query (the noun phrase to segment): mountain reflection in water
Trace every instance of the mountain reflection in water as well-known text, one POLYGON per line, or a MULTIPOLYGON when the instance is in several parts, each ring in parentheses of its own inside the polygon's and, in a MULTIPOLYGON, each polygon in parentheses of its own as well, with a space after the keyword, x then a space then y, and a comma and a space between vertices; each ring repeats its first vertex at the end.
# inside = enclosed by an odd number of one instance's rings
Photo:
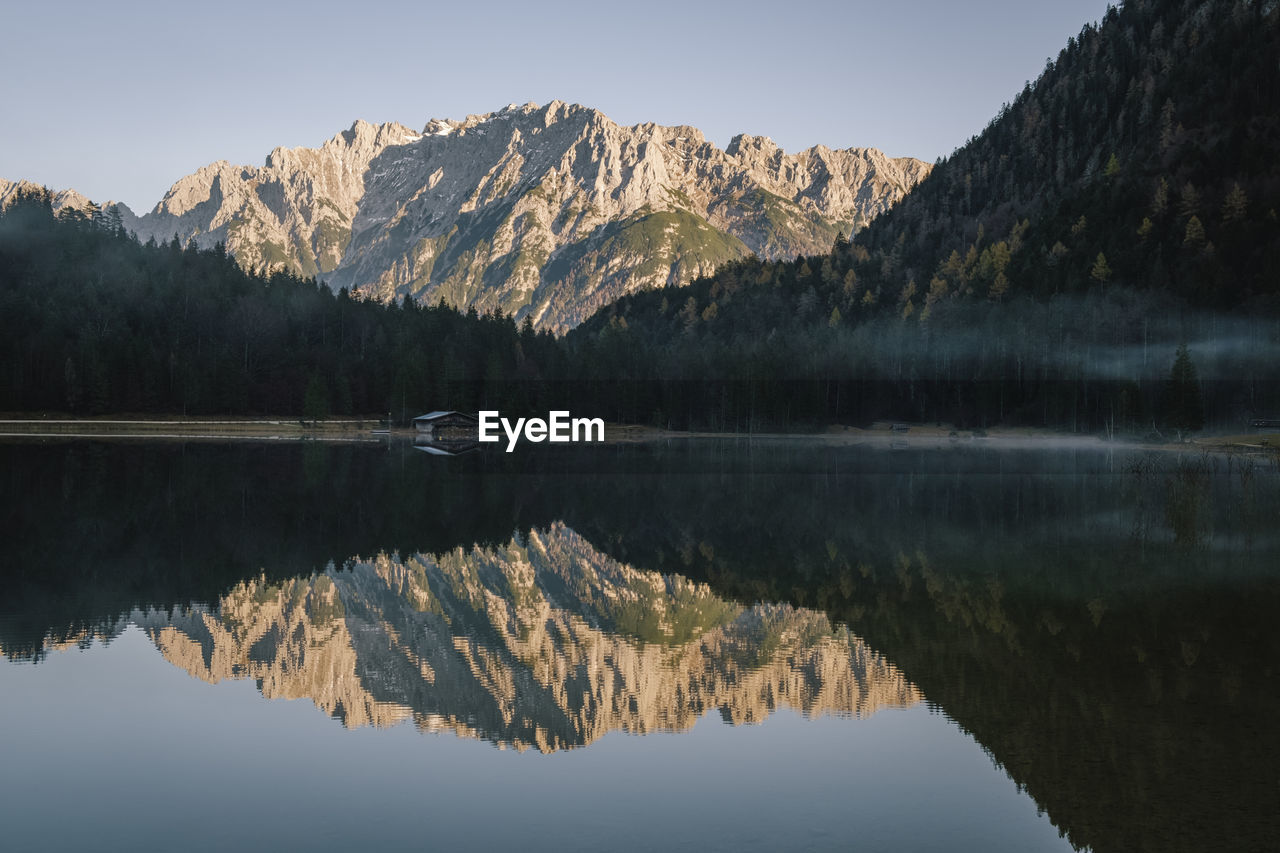
POLYGON ((556 524, 499 548, 458 549, 448 554, 350 561, 343 569, 277 583, 257 579, 239 584, 213 606, 137 614, 133 617, 169 661, 204 681, 251 677, 268 698, 307 698, 351 727, 389 725, 408 719, 425 731, 447 730, 504 745, 548 751, 586 745, 614 729, 634 733, 686 729, 711 709, 733 724, 760 721, 780 706, 810 714, 868 715, 882 707, 906 707, 920 700, 918 692, 890 665, 845 628, 835 628, 821 613, 785 605, 740 606, 716 596, 707 585, 627 567, 603 555, 565 525, 556 524))
MULTIPOLYGON (((522 749, 556 751, 599 741, 606 732, 684 731, 711 709, 733 722, 759 721, 775 710, 849 717, 923 702, 976 742, 1074 847, 1099 851, 1268 850, 1279 835, 1280 637, 1280 469, 1275 458, 1096 449, 1005 451, 980 447, 892 452, 782 441, 648 445, 432 459, 409 448, 226 445, 0 445, 0 479, 12 497, 1 528, 0 650, 12 661, 42 661, 60 648, 115 636, 135 621, 169 661, 202 680, 254 679, 264 696, 305 698, 351 727, 406 721, 522 749)), ((919 710, 848 727, 871 728, 919 710)), ((601 742, 573 756, 609 753, 601 742)))

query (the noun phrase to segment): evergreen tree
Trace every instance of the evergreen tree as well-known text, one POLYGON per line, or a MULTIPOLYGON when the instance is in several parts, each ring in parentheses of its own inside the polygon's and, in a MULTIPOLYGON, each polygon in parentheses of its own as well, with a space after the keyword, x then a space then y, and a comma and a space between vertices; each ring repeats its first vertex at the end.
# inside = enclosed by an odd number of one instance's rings
POLYGON ((1103 253, 1099 252, 1090 272, 1091 278, 1101 283, 1105 283, 1110 279, 1112 272, 1103 253))
POLYGON ((1224 200, 1222 214, 1223 221, 1229 223, 1243 220, 1247 214, 1248 200, 1247 195, 1238 182, 1236 182, 1224 200))
POLYGON ((1198 216, 1192 215, 1187 222, 1184 235, 1183 245, 1188 248, 1197 248, 1203 245, 1206 240, 1206 235, 1204 227, 1198 216))
POLYGON ((1166 178, 1160 177, 1157 182, 1155 191, 1154 191, 1151 204, 1151 214, 1156 217, 1159 217, 1165 213, 1168 207, 1169 193, 1168 182, 1166 178))
POLYGON ((1196 368, 1190 357, 1188 349, 1185 343, 1178 347, 1166 389, 1167 423, 1181 435, 1185 433, 1200 430, 1204 424, 1204 412, 1200 386, 1196 368))

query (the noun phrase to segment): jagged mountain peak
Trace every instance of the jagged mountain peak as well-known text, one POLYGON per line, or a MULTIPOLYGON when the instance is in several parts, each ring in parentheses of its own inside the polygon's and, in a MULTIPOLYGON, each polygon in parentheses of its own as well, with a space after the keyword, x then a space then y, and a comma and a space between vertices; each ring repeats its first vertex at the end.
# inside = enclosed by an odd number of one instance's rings
POLYGON ((543 328, 567 330, 605 303, 629 291, 686 282, 746 254, 783 258, 828 250, 836 234, 857 228, 899 199, 931 167, 909 158, 892 159, 873 149, 816 147, 789 155, 766 137, 738 136, 722 151, 692 125, 618 124, 596 108, 554 100, 546 104, 513 104, 489 113, 428 120, 419 132, 399 123, 356 122, 316 148, 275 148, 260 167, 213 163, 176 182, 151 214, 125 222, 143 237, 194 239, 205 246, 221 241, 247 266, 291 269, 383 300, 408 295, 424 300, 532 317, 543 328))
MULTIPOLYGON (((95 205, 91 200, 74 189, 53 190, 52 197, 52 207, 55 213, 67 208, 87 210, 95 205)), ((29 192, 41 189, 40 185, 24 180, 11 181, 0 177, 0 209, 8 204, 11 198, 23 191, 29 192)))
POLYGON ((775 153, 782 154, 782 150, 769 136, 756 136, 745 133, 739 133, 732 137, 725 150, 726 154, 736 157, 748 150, 763 151, 771 154, 775 153))

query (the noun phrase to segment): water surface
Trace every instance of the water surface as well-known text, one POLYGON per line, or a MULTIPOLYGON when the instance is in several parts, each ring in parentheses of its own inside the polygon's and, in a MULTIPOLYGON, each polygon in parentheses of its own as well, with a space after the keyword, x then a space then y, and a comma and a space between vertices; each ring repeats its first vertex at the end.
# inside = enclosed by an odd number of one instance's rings
POLYGON ((573 849, 1165 850, 1266 849, 1278 830, 1277 642, 1270 625, 1280 599, 1280 473, 1272 460, 1078 448, 1054 451, 963 446, 923 449, 828 447, 803 441, 687 442, 435 458, 406 445, 57 442, 0 445, 6 595, 0 601, 0 794, 8 835, 22 848, 158 848, 180 834, 191 848, 413 846, 573 849))

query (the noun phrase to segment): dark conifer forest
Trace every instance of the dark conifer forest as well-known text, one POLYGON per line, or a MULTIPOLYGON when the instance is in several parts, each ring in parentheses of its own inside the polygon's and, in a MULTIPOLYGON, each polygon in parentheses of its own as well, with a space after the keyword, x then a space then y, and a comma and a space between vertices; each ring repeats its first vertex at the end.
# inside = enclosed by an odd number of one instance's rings
POLYGON ((523 414, 554 409, 670 428, 752 431, 905 420, 975 428, 1012 424, 1142 435, 1235 428, 1254 418, 1280 418, 1280 13, 1274 3, 1246 0, 1132 0, 1086 28, 975 137, 945 160, 897 206, 824 255, 783 261, 739 260, 692 284, 626 295, 559 340, 505 317, 409 303, 377 304, 280 272, 245 271, 222 250, 137 243, 109 212, 53 211, 48 193, 23 194, 0 217, 0 409, 7 412, 265 414, 313 418, 353 414, 406 418, 433 408, 496 408, 523 414))
MULTIPOLYGON (((363 301, 286 273, 262 274, 241 269, 224 250, 138 243, 108 216, 92 216, 67 208, 55 217, 47 192, 22 193, 0 216, 0 347, 0 409, 18 412, 229 414, 277 414, 314 418, 353 414, 411 417, 430 399, 449 400, 448 384, 477 388, 487 379, 538 379, 563 356, 562 346, 549 335, 518 328, 507 318, 460 313, 448 308, 363 301)), ((457 405, 518 405, 518 400, 458 400, 457 405)))

